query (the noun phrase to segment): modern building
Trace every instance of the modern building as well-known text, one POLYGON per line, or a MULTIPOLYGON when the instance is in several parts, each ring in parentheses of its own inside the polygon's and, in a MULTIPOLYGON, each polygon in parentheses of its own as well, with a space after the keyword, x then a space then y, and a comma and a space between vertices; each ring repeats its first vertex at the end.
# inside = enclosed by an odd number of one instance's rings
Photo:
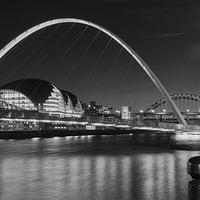
POLYGON ((87 115, 91 116, 92 114, 92 116, 95 115, 95 116, 102 115, 100 116, 105 115, 109 115, 113 114, 113 110, 111 106, 105 105, 97 105, 95 101, 90 101, 90 104, 85 108, 86 114, 87 115))
POLYGON ((128 106, 122 106, 122 111, 121 118, 126 120, 130 120, 131 118, 132 108, 128 106))
POLYGON ((36 129, 40 128, 42 120, 54 120, 58 119, 60 120, 70 118, 80 118, 84 113, 83 105, 81 101, 73 94, 67 91, 61 90, 51 83, 47 81, 39 79, 31 78, 33 79, 23 79, 14 81, 6 84, 0 87, 0 128, 4 130, 6 129, 10 130, 11 129, 24 129, 26 124, 26 129, 36 129))

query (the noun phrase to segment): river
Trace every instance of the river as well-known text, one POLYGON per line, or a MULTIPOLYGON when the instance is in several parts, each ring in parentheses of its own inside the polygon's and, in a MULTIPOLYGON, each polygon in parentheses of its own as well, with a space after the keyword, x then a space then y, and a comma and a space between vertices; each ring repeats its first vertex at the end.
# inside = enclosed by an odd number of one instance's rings
POLYGON ((58 137, 42 139, 37 138, 22 140, 0 140, 0 199, 3 200, 67 200, 165 200, 187 200, 188 183, 191 179, 187 172, 187 162, 190 157, 199 155, 199 151, 168 150, 169 135, 165 134, 152 134, 142 133, 140 134, 131 134, 111 136, 78 136, 58 137))

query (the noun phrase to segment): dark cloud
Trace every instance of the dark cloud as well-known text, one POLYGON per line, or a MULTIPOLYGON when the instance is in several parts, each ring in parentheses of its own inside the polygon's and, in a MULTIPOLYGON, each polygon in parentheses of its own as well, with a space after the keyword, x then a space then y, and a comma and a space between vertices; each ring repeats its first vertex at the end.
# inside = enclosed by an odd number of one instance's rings
POLYGON ((156 34, 152 35, 154 34, 150 35, 141 35, 137 37, 134 38, 144 38, 142 39, 149 38, 153 38, 168 37, 177 37, 182 36, 188 34, 186 33, 165 33, 161 34, 156 34))

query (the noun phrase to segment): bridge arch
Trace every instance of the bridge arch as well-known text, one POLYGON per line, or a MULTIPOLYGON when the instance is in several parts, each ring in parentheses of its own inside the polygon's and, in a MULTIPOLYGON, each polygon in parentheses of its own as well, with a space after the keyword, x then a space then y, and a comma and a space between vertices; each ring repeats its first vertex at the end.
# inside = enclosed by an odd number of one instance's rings
MULTIPOLYGON (((171 95, 170 95, 172 100, 174 101, 183 99, 192 100, 198 102, 200 102, 200 97, 196 95, 192 94, 184 93, 179 93, 171 95)), ((150 113, 150 112, 155 110, 159 107, 166 103, 166 100, 163 98, 157 101, 144 111, 144 113, 150 113)))
POLYGON ((95 28, 100 30, 106 34, 111 37, 130 53, 129 54, 134 58, 147 74, 151 79, 158 89, 162 95, 168 102, 177 119, 180 124, 187 124, 185 120, 177 107, 171 98, 169 94, 165 88, 157 77, 147 64, 144 61, 131 47, 120 38, 116 35, 107 29, 94 23, 84 20, 72 18, 60 18, 62 19, 58 19, 47 21, 43 23, 37 25, 27 30, 15 38, 13 40, 0 50, 0 59, 13 47, 22 40, 30 35, 35 32, 41 29, 52 25, 64 23, 78 23, 87 25, 95 28))

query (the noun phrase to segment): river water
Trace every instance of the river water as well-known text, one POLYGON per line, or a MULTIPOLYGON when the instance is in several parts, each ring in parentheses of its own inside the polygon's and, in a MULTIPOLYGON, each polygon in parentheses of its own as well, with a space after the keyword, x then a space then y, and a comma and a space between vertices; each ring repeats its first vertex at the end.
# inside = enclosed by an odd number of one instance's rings
POLYGON ((146 134, 141 134, 110 136, 70 136, 66 137, 42 139, 35 138, 27 140, 16 140, 0 141, 0 200, 61 200, 65 199, 70 200, 168 200, 183 200, 187 199, 188 183, 191 179, 187 172, 187 162, 190 157, 199 155, 199 151, 168 150, 169 135, 165 134, 146 134))

